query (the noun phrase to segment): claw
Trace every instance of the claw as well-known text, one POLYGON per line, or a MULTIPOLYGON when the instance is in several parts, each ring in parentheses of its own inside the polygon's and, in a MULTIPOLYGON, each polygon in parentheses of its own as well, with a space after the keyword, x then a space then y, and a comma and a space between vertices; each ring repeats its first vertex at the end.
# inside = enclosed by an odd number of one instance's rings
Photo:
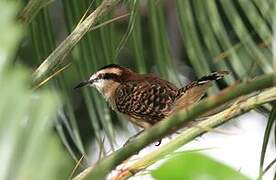
POLYGON ((156 145, 155 143, 155 146, 159 146, 161 144, 162 140, 158 140, 157 143, 156 145))
POLYGON ((124 143, 123 147, 124 147, 131 142, 132 138, 130 138, 124 143))
MULTIPOLYGON (((140 134, 144 131, 141 131, 139 132, 133 136, 128 139, 124 144, 123 147, 124 147, 128 144, 140 134)), ((156 145, 155 143, 155 146, 159 146, 161 144, 162 140, 158 140, 157 143, 156 145)))

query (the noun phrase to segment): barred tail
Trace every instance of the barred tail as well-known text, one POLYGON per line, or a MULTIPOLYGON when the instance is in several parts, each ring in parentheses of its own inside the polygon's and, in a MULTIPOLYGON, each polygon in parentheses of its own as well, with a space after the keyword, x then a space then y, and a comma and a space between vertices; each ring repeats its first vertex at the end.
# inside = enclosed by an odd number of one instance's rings
POLYGON ((218 80, 222 78, 229 73, 227 72, 229 71, 216 71, 218 72, 214 72, 206 76, 201 77, 199 80, 191 82, 191 83, 186 86, 179 89, 178 92, 177 99, 175 105, 175 111, 181 110, 181 109, 185 108, 201 99, 201 98, 205 93, 210 86, 212 81, 214 81, 218 80))
POLYGON ((191 83, 186 86, 183 87, 178 90, 178 95, 181 96, 181 94, 185 93, 188 90, 195 87, 210 84, 210 82, 215 81, 221 79, 226 75, 230 73, 227 71, 217 71, 215 72, 214 72, 206 76, 201 77, 201 78, 196 81, 191 82, 191 83))
POLYGON ((206 76, 201 77, 198 81, 197 79, 197 84, 199 85, 207 83, 211 81, 215 81, 220 79, 224 77, 226 75, 230 73, 227 71, 216 71, 218 72, 214 72, 206 76))

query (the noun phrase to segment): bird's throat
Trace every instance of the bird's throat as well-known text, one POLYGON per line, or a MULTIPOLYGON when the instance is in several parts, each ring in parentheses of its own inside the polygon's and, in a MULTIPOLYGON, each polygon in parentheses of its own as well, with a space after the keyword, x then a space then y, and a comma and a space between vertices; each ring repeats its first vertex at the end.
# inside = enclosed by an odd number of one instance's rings
POLYGON ((116 82, 112 81, 114 82, 110 82, 106 81, 108 82, 103 82, 103 83, 96 86, 97 90, 101 93, 107 102, 109 102, 109 103, 114 110, 115 110, 116 106, 115 108, 115 98, 114 100, 116 90, 120 84, 116 82))

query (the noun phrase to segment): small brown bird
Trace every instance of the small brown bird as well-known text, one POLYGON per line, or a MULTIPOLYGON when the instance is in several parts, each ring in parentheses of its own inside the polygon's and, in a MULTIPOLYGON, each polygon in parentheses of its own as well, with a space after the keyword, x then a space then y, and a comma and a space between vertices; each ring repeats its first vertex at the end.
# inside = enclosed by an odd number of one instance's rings
POLYGON ((173 84, 165 80, 159 78, 151 74, 139 74, 130 70, 130 69, 114 64, 110 64, 101 68, 86 81, 82 82, 74 88, 79 88, 88 85, 95 87, 103 95, 107 102, 111 105, 112 109, 128 116, 128 119, 133 123, 145 129, 149 128, 154 124, 177 111, 182 110, 198 101, 205 93, 207 89, 211 86, 211 82, 220 79, 229 72, 223 71, 214 72, 197 80, 190 83, 186 86, 181 88, 178 88, 173 84))

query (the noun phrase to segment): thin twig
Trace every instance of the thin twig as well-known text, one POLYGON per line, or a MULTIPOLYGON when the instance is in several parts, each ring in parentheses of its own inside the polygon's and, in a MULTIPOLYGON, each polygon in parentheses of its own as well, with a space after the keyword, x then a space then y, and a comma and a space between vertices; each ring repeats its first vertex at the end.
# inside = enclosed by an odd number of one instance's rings
POLYGON ((69 180, 71 180, 78 167, 81 165, 81 161, 83 160, 85 156, 83 154, 75 166, 70 175, 68 179, 69 180))
POLYGON ((114 18, 106 21, 102 23, 91 28, 91 32, 93 30, 95 30, 101 27, 109 24, 120 19, 127 17, 131 14, 129 13, 125 14, 124 14, 120 16, 114 18))
POLYGON ((273 161, 269 163, 269 164, 264 170, 262 173, 263 176, 275 163, 276 165, 276 159, 273 160, 273 161))
POLYGON ((71 64, 72 63, 70 63, 66 65, 60 69, 55 72, 40 83, 32 89, 36 89, 35 90, 39 88, 44 84, 57 75, 65 69, 69 67, 71 64))

